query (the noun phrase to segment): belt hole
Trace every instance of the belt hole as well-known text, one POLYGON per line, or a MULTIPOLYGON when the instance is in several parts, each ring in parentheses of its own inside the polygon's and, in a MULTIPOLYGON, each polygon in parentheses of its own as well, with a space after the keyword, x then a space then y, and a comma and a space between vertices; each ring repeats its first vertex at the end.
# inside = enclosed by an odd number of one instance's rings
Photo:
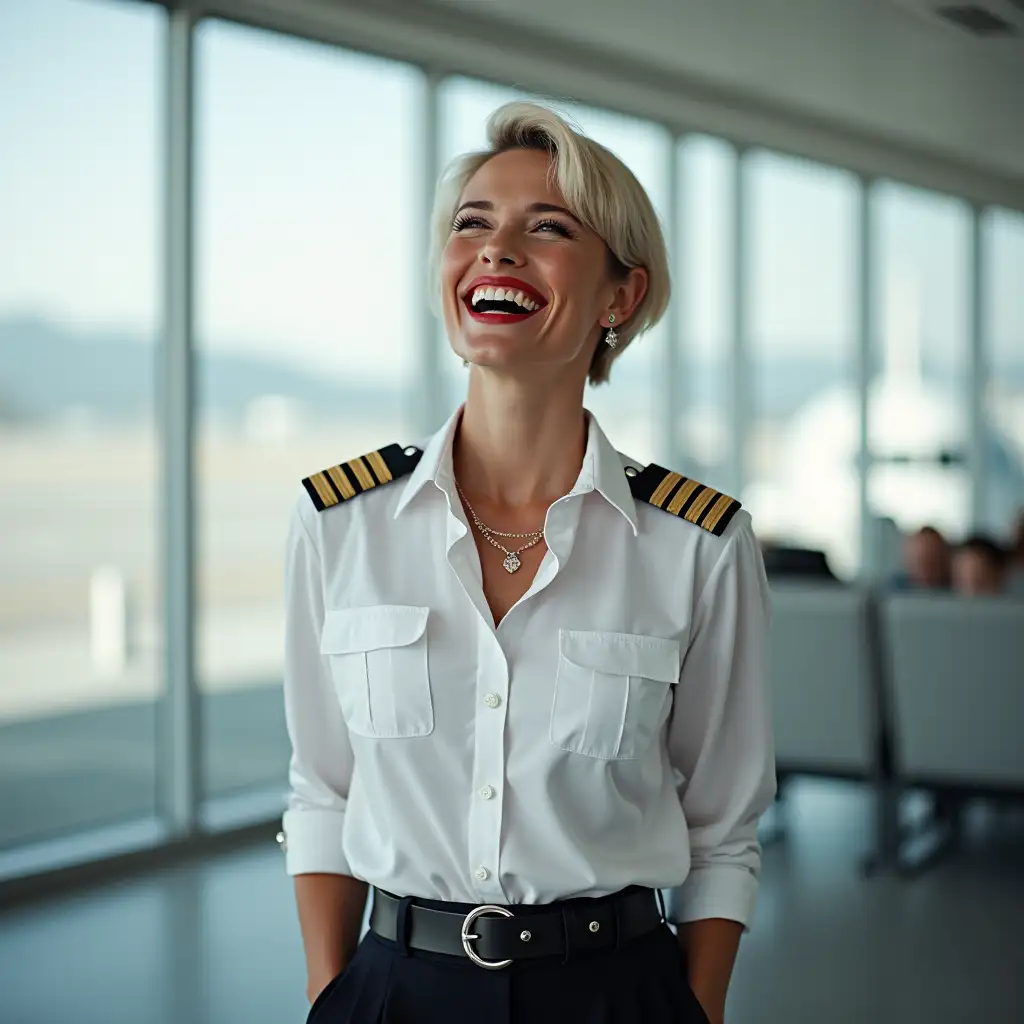
POLYGON ((520 936, 521 941, 525 943, 530 941, 532 937, 532 933, 528 930, 524 930, 520 936))
POLYGON ((591 933, 597 933, 600 928, 599 922, 595 920, 590 922, 589 929, 591 933))

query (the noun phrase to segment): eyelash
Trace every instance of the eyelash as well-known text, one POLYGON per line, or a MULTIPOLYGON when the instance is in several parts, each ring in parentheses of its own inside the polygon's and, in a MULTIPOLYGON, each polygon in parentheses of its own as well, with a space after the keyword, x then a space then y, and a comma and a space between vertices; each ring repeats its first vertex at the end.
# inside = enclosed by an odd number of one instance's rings
MULTIPOLYGON (((557 233, 568 239, 572 239, 576 237, 574 233, 562 223, 556 220, 550 219, 538 222, 535 226, 535 230, 542 227, 554 228, 557 233)), ((475 216, 463 215, 456 219, 452 228, 453 232, 458 232, 470 226, 485 225, 481 218, 475 216)))

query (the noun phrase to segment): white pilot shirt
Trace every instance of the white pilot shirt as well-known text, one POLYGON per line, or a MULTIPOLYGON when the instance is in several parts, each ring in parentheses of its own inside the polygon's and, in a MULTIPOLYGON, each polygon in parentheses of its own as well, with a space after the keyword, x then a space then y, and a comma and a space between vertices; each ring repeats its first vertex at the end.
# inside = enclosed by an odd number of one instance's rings
POLYGON ((396 894, 474 904, 544 903, 565 898, 607 895, 632 884, 672 890, 669 918, 681 922, 718 917, 749 924, 758 886, 760 855, 755 826, 775 793, 774 755, 763 681, 770 599, 761 556, 746 511, 737 511, 721 537, 633 497, 621 458, 591 415, 585 459, 573 489, 549 507, 545 523, 546 554, 528 591, 495 627, 483 592, 479 557, 455 485, 451 456, 458 411, 430 441, 413 473, 319 513, 304 492, 293 513, 287 547, 284 699, 291 743, 290 792, 284 823, 287 872, 348 874, 396 894))

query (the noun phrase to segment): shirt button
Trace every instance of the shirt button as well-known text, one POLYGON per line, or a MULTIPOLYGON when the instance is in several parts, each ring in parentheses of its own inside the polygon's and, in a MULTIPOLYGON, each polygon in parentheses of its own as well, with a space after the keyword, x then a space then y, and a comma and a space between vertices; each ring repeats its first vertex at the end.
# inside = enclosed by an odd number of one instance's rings
POLYGON ((494 693, 488 693, 484 699, 484 703, 488 708, 495 709, 499 707, 501 703, 501 699, 499 695, 494 693))
POLYGON ((485 800, 491 800, 495 795, 495 790, 490 785, 485 785, 478 790, 478 795, 485 800))
POLYGON ((485 867, 480 867, 475 872, 475 877, 478 881, 483 882, 487 881, 490 876, 488 871, 485 867))

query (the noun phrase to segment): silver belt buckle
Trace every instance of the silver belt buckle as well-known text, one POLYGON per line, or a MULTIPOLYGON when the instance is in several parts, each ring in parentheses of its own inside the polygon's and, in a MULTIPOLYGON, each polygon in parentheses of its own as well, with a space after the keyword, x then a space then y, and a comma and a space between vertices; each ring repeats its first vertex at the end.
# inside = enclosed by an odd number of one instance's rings
POLYGON ((504 969, 513 962, 510 958, 502 961, 489 961, 480 957, 471 946, 471 942, 480 938, 478 934, 473 934, 470 930, 477 918, 486 914, 493 914, 508 918, 515 916, 507 908, 495 905, 486 905, 474 909, 465 917, 461 929, 461 938, 463 947, 468 957, 478 966, 491 970, 504 969))

